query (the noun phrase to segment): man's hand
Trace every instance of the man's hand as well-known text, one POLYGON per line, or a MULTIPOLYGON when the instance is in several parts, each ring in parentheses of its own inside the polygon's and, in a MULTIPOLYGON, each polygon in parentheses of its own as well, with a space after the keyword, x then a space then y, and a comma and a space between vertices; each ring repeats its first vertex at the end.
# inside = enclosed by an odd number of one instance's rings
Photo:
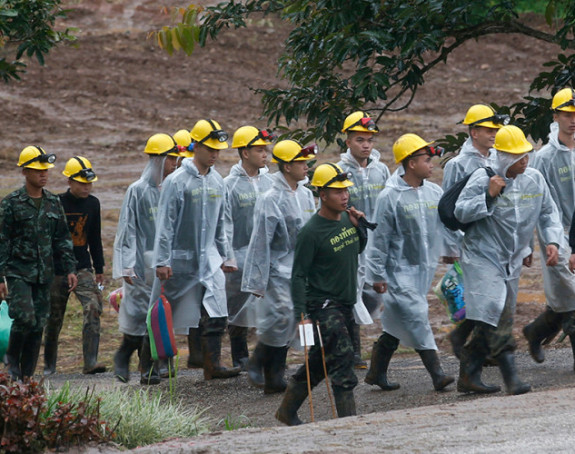
POLYGON ((5 285, 4 282, 0 283, 0 298, 2 299, 6 299, 8 295, 8 290, 6 285, 5 285))
POLYGON ((104 275, 102 274, 96 274, 95 277, 96 284, 104 286, 104 275))
POLYGON ((531 253, 530 255, 526 256, 523 260, 523 266, 528 267, 528 268, 532 266, 533 258, 533 254, 531 253))
POLYGON ((492 176, 494 177, 490 177, 488 190, 489 194, 492 198, 496 198, 501 192, 506 185, 504 180, 501 176, 497 175, 492 176))
POLYGON ((67 275, 68 287, 68 292, 71 292, 75 290, 77 286, 78 282, 78 280, 76 274, 72 273, 71 273, 67 275))
POLYGON ((558 247, 554 244, 550 244, 546 246, 546 254, 547 258, 546 265, 549 266, 553 266, 557 265, 559 257, 558 247))
POLYGON ((133 282, 132 277, 128 276, 123 276, 123 278, 124 282, 125 282, 130 285, 133 285, 133 282))
POLYGON ((162 282, 171 278, 173 274, 172 272, 172 268, 168 266, 161 266, 156 268, 156 275, 162 282))
POLYGON ((453 264, 460 259, 458 258, 460 257, 452 257, 444 256, 441 258, 443 264, 453 264))
POLYGON ((224 273, 231 273, 236 271, 239 269, 235 266, 234 266, 222 264, 221 267, 224 273))
POLYGON ((570 258, 569 259, 569 268, 572 273, 575 273, 575 254, 571 254, 570 258))
POLYGON ((373 284, 373 287, 376 293, 382 294, 386 292, 387 290, 387 283, 385 282, 377 282, 373 284))
POLYGON ((349 207, 347 210, 348 215, 351 222, 355 227, 357 227, 359 218, 364 217, 365 217, 365 214, 354 207, 349 207))

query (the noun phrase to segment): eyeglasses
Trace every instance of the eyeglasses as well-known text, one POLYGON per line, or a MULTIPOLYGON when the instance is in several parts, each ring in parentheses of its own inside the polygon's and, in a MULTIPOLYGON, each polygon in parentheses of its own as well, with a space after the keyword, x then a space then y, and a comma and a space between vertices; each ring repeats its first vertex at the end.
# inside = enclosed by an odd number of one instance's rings
POLYGON ((474 122, 469 124, 470 127, 476 126, 480 123, 492 121, 491 122, 497 125, 501 125, 505 126, 509 124, 510 122, 510 116, 505 114, 494 114, 493 116, 478 120, 474 122))
POLYGON ((275 142, 273 141, 277 140, 277 135, 275 135, 271 130, 265 129, 267 130, 259 130, 258 134, 250 141, 248 143, 246 146, 247 148, 251 147, 254 143, 260 139, 270 142, 275 142))
POLYGON ((356 126, 361 126, 367 129, 368 131, 373 132, 378 132, 379 130, 376 124, 373 119, 367 116, 363 116, 365 117, 361 118, 357 121, 349 126, 345 130, 345 132, 349 131, 352 128, 356 126))
POLYGON ((34 147, 37 148, 40 153, 40 154, 22 164, 20 167, 25 167, 30 164, 34 162, 46 163, 53 164, 56 160, 56 155, 54 154, 46 154, 42 148, 38 146, 34 147))
POLYGON ((227 132, 221 129, 217 129, 215 125, 211 119, 210 119, 205 120, 209 123, 212 128, 212 131, 205 137, 199 141, 197 142, 202 143, 209 139, 214 139, 220 142, 225 142, 228 138, 229 137, 227 132))
POLYGON ((77 157, 73 158, 81 165, 82 169, 69 177, 70 178, 72 179, 76 177, 80 177, 83 178, 89 182, 93 181, 96 177, 96 175, 92 168, 87 168, 82 160, 77 157))

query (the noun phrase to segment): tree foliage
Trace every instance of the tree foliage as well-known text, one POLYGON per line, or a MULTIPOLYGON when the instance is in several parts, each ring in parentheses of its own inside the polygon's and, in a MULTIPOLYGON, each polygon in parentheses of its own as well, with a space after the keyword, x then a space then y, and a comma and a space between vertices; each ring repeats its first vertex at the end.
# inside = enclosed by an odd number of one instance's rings
MULTIPOLYGON (((571 0, 545 0, 545 14, 549 27, 547 32, 531 27, 520 18, 518 1, 508 0, 351 0, 346 1, 334 0, 246 0, 242 2, 231 0, 206 8, 191 5, 178 11, 189 22, 181 21, 174 28, 190 28, 186 40, 172 34, 173 27, 163 27, 163 38, 192 53, 194 44, 205 45, 209 39, 215 40, 224 29, 247 27, 249 16, 274 14, 293 25, 285 44, 285 50, 278 62, 278 74, 288 82, 287 88, 260 89, 264 112, 270 123, 281 124, 306 120, 308 129, 295 131, 296 137, 322 139, 328 143, 333 142, 346 114, 354 110, 368 110, 379 121, 385 112, 402 110, 408 107, 419 88, 424 84, 427 73, 441 63, 445 63, 452 52, 467 41, 495 33, 517 33, 555 44, 564 51, 575 48, 575 3, 571 0)), ((543 137, 542 128, 549 114, 545 99, 527 96, 524 102, 503 109, 513 114, 519 124, 537 139, 543 137)), ((573 57, 561 54, 549 64, 550 71, 541 73, 531 86, 531 90, 556 90, 575 81, 575 61, 573 57)), ((170 52, 177 46, 164 43, 160 38, 161 45, 170 52)), ((453 136, 446 143, 457 143, 461 140, 453 136)))
POLYGON ((74 40, 73 29, 67 29, 63 31, 56 31, 54 27, 56 20, 60 17, 65 17, 66 11, 61 8, 61 0, 0 0, 0 77, 6 82, 16 79, 20 79, 20 74, 25 72, 26 65, 25 58, 36 58, 39 63, 43 65, 45 57, 53 47, 65 40, 70 41, 74 40))

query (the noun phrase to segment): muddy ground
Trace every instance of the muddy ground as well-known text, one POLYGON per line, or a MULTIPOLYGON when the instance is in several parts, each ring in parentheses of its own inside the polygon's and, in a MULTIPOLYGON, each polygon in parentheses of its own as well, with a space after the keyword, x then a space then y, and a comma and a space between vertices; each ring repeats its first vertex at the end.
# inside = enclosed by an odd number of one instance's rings
MULTIPOLYGON (((49 189, 58 192, 65 189, 66 179, 60 174, 67 159, 76 154, 89 157, 101 178, 94 186, 94 194, 101 199, 103 211, 103 233, 107 263, 111 263, 113 239, 123 194, 130 183, 137 179, 146 162, 143 150, 147 137, 158 132, 172 133, 182 128, 190 129, 199 118, 216 118, 230 133, 246 122, 264 127, 258 98, 250 91, 251 87, 267 88, 284 84, 276 78, 275 58, 280 54, 289 29, 274 18, 254 19, 249 29, 227 32, 205 49, 197 49, 192 58, 179 54, 169 57, 147 35, 169 21, 161 7, 187 3, 180 0, 153 1, 149 0, 69 0, 70 14, 64 25, 79 28, 77 45, 61 47, 49 55, 45 68, 32 61, 21 82, 0 86, 1 113, 0 118, 0 196, 20 186, 22 178, 15 166, 19 152, 25 145, 36 144, 58 155, 57 168, 52 171, 49 189)), ((513 103, 526 94, 531 81, 558 49, 551 45, 516 35, 496 35, 465 44, 449 58, 448 64, 433 71, 407 111, 385 115, 376 142, 385 162, 394 170, 390 144, 402 133, 415 132, 429 139, 465 130, 457 124, 470 105, 480 102, 513 103)), ((279 400, 277 396, 265 397, 248 385, 245 376, 227 381, 204 382, 198 371, 182 370, 177 382, 178 394, 192 405, 210 406, 208 413, 216 423, 227 417, 246 419, 248 425, 262 427, 275 424, 271 416, 279 400)), ((365 413, 441 403, 461 398, 455 392, 438 394, 433 391, 419 359, 405 350, 392 364, 392 378, 402 382, 403 388, 394 394, 381 394, 362 384, 358 389, 357 404, 360 413, 365 413)), ((538 255, 533 267, 523 273, 518 301, 515 332, 521 353, 527 351, 519 330, 545 307, 538 255)), ((64 330, 58 366, 61 379, 77 379, 77 371, 81 369, 81 310, 74 300, 70 305, 64 330)), ((430 293, 430 318, 447 371, 457 373, 457 365, 450 353, 446 336, 452 327, 443 308, 430 293)), ((535 386, 571 386, 572 376, 569 351, 560 350, 560 373, 549 373, 524 358, 525 367, 532 367, 535 386)), ((109 365, 119 342, 116 314, 107 307, 102 319, 101 359, 109 365)), ((377 323, 363 329, 364 357, 368 358, 371 344, 381 332, 377 323)), ((236 151, 222 152, 217 168, 224 177, 236 160, 236 151)), ((321 155, 320 162, 337 159, 337 150, 332 145, 321 155)), ((290 368, 302 362, 301 355, 290 354, 290 368)), ((107 292, 120 284, 111 280, 108 266, 107 292)), ((101 385, 114 383, 110 374, 98 380, 101 385)), ((329 417, 325 410, 317 410, 318 419, 329 417)), ((433 181, 441 181, 441 170, 438 166, 433 181)), ((542 19, 531 18, 532 23, 544 28, 542 19)), ((229 362, 229 348, 226 342, 223 355, 229 362)), ((186 340, 180 339, 184 362, 186 340)), ((440 265, 438 276, 446 269, 440 265)))

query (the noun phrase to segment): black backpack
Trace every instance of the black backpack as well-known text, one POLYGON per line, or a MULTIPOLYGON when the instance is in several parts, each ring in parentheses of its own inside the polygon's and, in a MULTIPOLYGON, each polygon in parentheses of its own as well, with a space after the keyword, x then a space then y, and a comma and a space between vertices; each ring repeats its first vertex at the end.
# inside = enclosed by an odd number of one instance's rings
MULTIPOLYGON (((445 226, 451 230, 455 231, 460 230, 465 231, 474 223, 462 223, 454 216, 455 206, 457 201, 463 189, 474 171, 456 182, 446 191, 444 193, 440 199, 438 206, 438 212, 440 219, 445 226)), ((490 179, 496 174, 491 167, 483 167, 490 179)))

